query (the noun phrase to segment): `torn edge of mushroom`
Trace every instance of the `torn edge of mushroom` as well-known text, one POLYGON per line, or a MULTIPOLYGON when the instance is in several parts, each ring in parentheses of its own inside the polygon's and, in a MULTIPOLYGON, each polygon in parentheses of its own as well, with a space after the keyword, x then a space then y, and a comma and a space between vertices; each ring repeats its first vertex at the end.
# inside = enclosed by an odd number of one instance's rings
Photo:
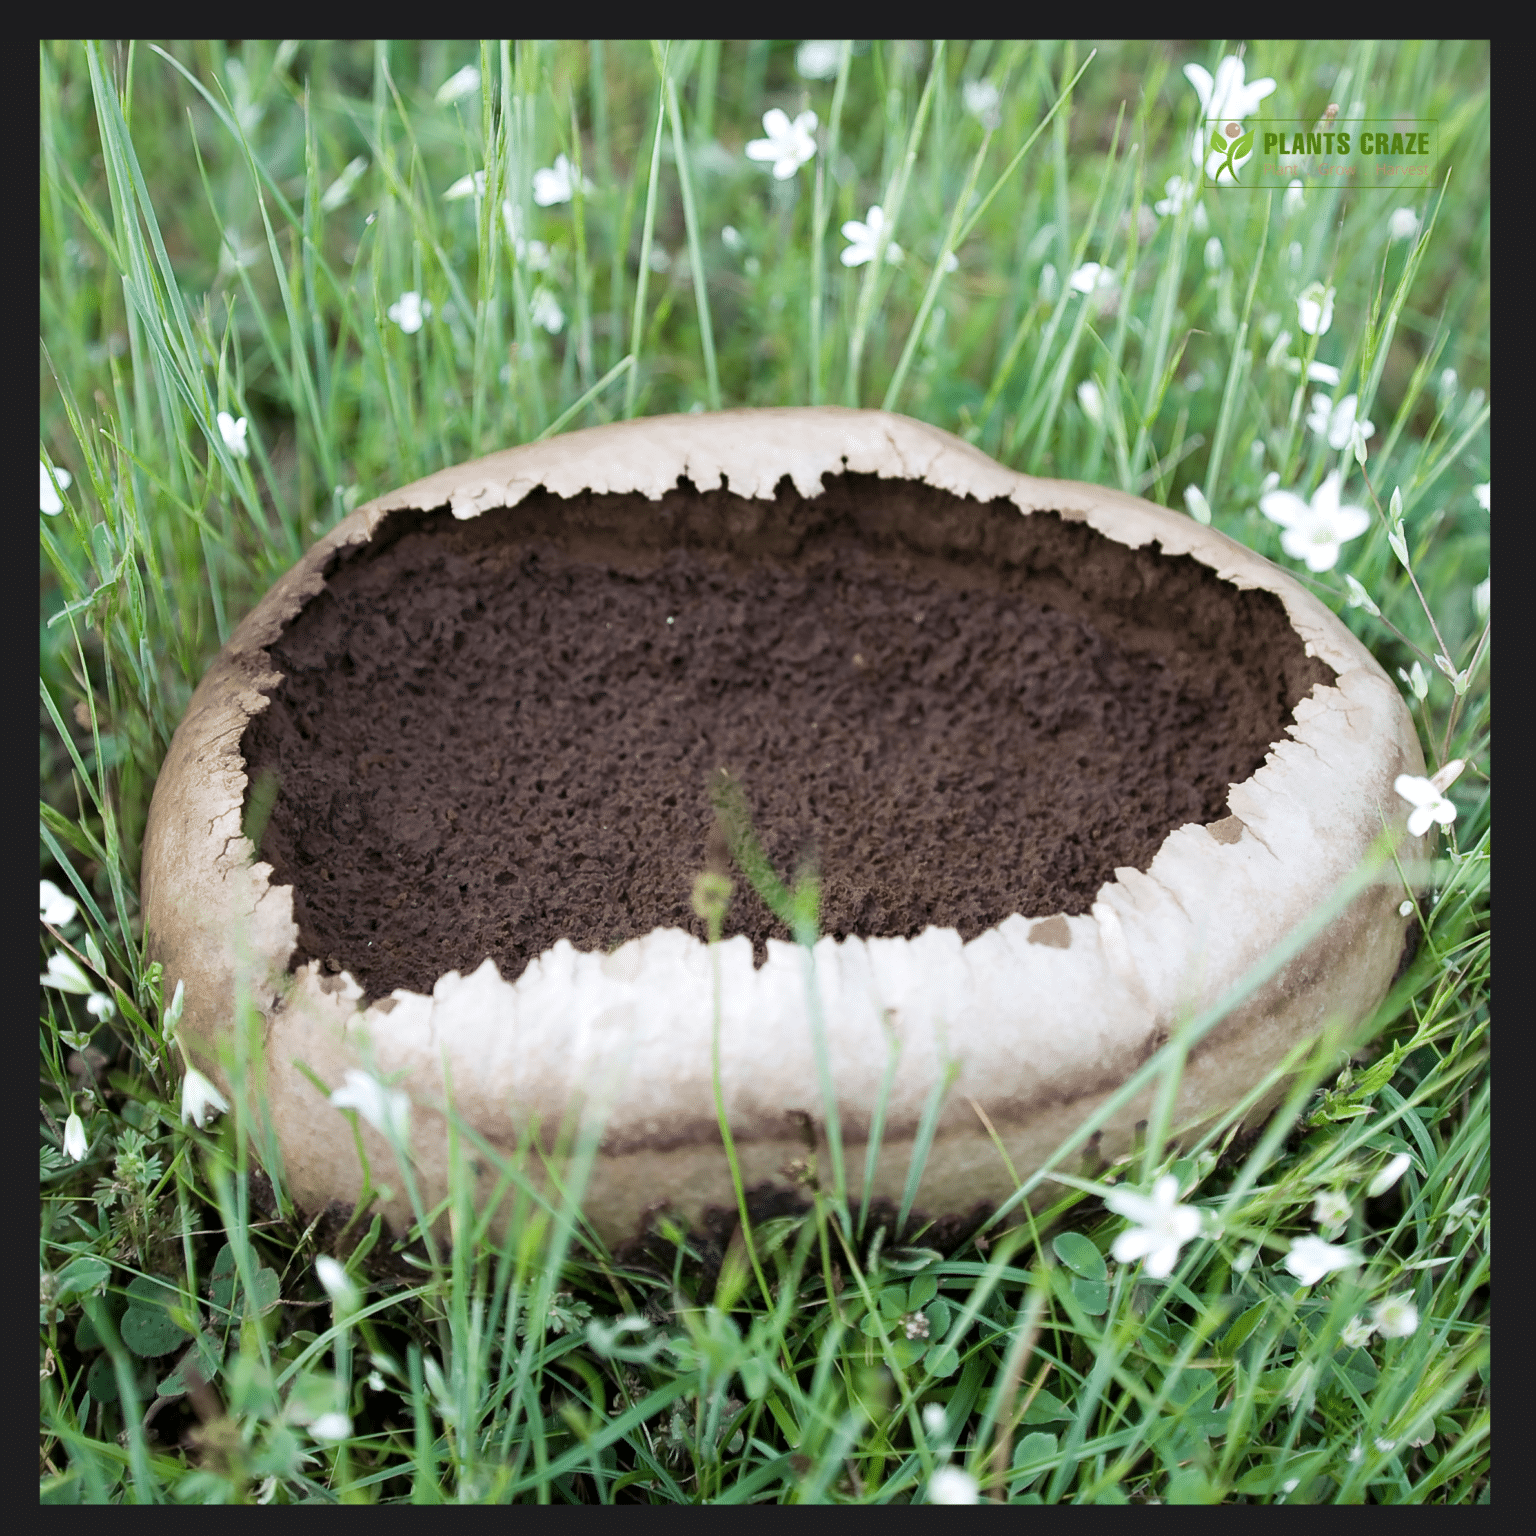
MULTIPOLYGON (((561 438, 508 450, 440 472, 360 506, 354 528, 334 534, 338 545, 368 542, 390 512, 447 508, 459 521, 518 504, 539 488, 562 498, 585 494, 641 494, 656 502, 684 481, 730 489, 750 499, 771 498, 786 475, 805 500, 825 494, 824 476, 849 472, 923 483, 968 499, 1006 498, 1024 515, 1054 512, 1130 549, 1156 544, 1163 555, 1193 557, 1236 590, 1266 590, 1278 597, 1307 656, 1323 661, 1336 673, 1334 685, 1318 685, 1294 707, 1285 738, 1273 744, 1255 775, 1229 788, 1228 815, 1209 826, 1191 822, 1170 831, 1146 871, 1134 871, 1188 922, 1175 885, 1157 871, 1176 838, 1196 832, 1208 857, 1246 857, 1243 847, 1252 842, 1270 859, 1278 858, 1263 832, 1275 777, 1285 778, 1289 754, 1298 749, 1322 755, 1350 681, 1376 681, 1345 648, 1355 637, 1330 631, 1328 610, 1283 572, 1245 568, 1262 558, 1212 529, 1194 524, 1111 488, 1035 479, 1013 472, 962 441, 934 435, 925 425, 883 413, 849 412, 846 439, 833 450, 794 437, 796 411, 776 412, 751 412, 754 421, 784 428, 708 451, 687 440, 699 418, 649 419, 644 428, 677 441, 648 441, 641 456, 608 482, 591 467, 591 443, 574 459, 561 438)), ((1119 872, 1100 889, 1087 914, 1020 916, 1037 948, 1068 948, 1091 932, 1122 982, 1143 998, 1148 994, 1116 910, 1122 900, 1140 917, 1147 911, 1119 872)), ((595 431, 616 433, 642 430, 638 421, 595 431)), ((965 949, 998 932, 1001 923, 961 945, 965 949)), ((342 972, 348 991, 363 992, 348 972, 342 972)), ((552 952, 531 959, 524 976, 552 952)))

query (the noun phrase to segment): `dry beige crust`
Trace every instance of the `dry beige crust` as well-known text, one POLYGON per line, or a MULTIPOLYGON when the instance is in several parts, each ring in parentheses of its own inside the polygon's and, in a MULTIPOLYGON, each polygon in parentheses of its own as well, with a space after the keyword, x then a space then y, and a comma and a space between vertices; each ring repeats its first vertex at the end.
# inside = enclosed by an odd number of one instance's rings
MULTIPOLYGON (((290 886, 274 886, 240 827, 247 779, 240 738, 278 680, 265 649, 323 585, 324 562, 337 546, 366 542, 390 510, 450 507, 457 518, 516 504, 538 486, 556 495, 639 492, 656 501, 680 480, 768 500, 785 474, 807 498, 839 471, 920 480, 959 496, 1011 499, 1023 514, 1051 509, 1125 545, 1190 555, 1236 586, 1276 593, 1307 650, 1339 674, 1296 707, 1296 723, 1251 778, 1231 788, 1225 820, 1173 830, 1146 872, 1122 867, 1084 916, 1012 917, 971 941, 934 927, 915 938, 824 939, 814 947, 813 975, 851 1179, 862 1174, 871 1120, 894 1051, 874 1195, 900 1200, 925 1102, 947 1070, 955 1074, 919 1190, 918 1205, 934 1214, 1007 1198, 1016 1187, 977 1109, 993 1124, 1019 1177, 1027 1177, 1191 1014, 1214 1004, 1353 872, 1384 827, 1402 837, 1407 809, 1392 782, 1425 769, 1416 733, 1397 689, 1349 630, 1290 576, 1215 530, 1116 490, 1014 474, 947 432, 887 412, 801 408, 650 418, 583 431, 491 455, 428 477, 359 507, 279 580, 233 635, 194 694, 157 782, 143 848, 142 883, 148 955, 163 964, 166 989, 186 983, 182 1035, 196 1062, 227 1090, 230 1028, 240 996, 253 1000, 265 1023, 261 1073, 290 1191, 303 1209, 356 1200, 363 1183, 351 1127, 299 1066, 333 1087, 363 1064, 410 1092, 417 1181, 428 1208, 448 1190, 445 1098, 491 1144, 510 1153, 535 1121, 546 1144, 580 1110, 603 1131, 582 1207, 608 1242, 632 1236, 647 1212, 664 1203, 692 1222, 707 1205, 735 1206, 712 1093, 714 983, 710 950, 684 931, 658 929, 606 956, 559 943, 509 980, 488 960, 472 975, 444 974, 428 996, 401 991, 362 1010, 353 978, 288 967, 297 939, 290 886)), ((1297 1045, 1332 1023, 1362 1020, 1385 996, 1404 945, 1401 886, 1371 884, 1309 947, 1249 997, 1192 1053, 1175 1113, 1187 1125, 1236 1106, 1297 1045)), ((774 941, 760 970, 742 936, 719 945, 721 1089, 748 1187, 804 1154, 802 1118, 824 1119, 803 950, 774 941)), ((1115 1113, 1094 1143, 1100 1159, 1128 1151, 1150 1100, 1144 1093, 1115 1113)), ((362 1127, 375 1182, 402 1188, 386 1141, 362 1127)), ((403 1192, 381 1206, 396 1232, 411 1220, 403 1192)))

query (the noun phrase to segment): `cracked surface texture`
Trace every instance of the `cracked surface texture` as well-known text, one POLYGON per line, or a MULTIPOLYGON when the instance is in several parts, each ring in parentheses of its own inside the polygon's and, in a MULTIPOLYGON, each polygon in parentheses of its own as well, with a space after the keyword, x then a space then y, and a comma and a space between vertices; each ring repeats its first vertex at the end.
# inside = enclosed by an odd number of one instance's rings
MULTIPOLYGON (((1121 546, 1077 521, 954 497, 918 483, 844 474, 807 500, 784 481, 774 502, 681 486, 657 503, 640 496, 532 494, 519 505, 458 522, 446 511, 391 514, 370 543, 341 553, 326 584, 270 650, 283 679, 241 743, 254 786, 274 774, 278 790, 261 846, 276 883, 294 886, 299 954, 351 972, 373 998, 400 986, 424 993, 450 967, 468 973, 490 955, 510 980, 559 938, 600 951, 664 926, 704 933, 689 900, 715 826, 708 785, 721 767, 739 779, 765 850, 786 879, 807 859, 821 874, 823 932, 911 937, 933 923, 972 938, 1011 914, 1083 913, 1118 866, 1146 869, 1170 830, 1225 817, 1228 786, 1252 776, 1308 691, 1335 674, 1306 655, 1276 596, 1229 586, 1192 558, 1121 546)), ((725 933, 789 938, 736 869, 725 933)))

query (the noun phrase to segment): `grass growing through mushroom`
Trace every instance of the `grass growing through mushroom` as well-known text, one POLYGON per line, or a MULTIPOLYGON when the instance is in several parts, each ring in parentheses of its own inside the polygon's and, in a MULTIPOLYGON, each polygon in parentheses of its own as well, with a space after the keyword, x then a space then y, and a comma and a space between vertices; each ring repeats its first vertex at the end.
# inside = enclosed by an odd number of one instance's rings
MULTIPOLYGON (((40 1483, 44 1502, 1488 1502, 1489 1278, 1489 51, 1484 44, 938 44, 41 44, 40 502, 41 954, 40 1483), (1019 470, 1112 483, 1203 518, 1294 571, 1403 679, 1432 769, 1461 758, 1453 824, 1403 852, 1431 854, 1420 954, 1374 1018, 1305 1052, 1286 1103, 1255 1144, 1233 1139, 1236 1117, 1177 1145, 1164 1112, 1131 1162, 1094 1175, 1064 1146, 1047 1206, 940 1255, 920 1231, 876 1227, 824 1138, 799 1169, 810 1214, 764 1222, 721 1255, 672 1230, 648 1266, 621 1266, 582 1230, 579 1194, 596 1127, 563 1127, 564 1181, 553 1198, 524 1179, 530 1148, 503 1162, 510 1223, 502 1240, 470 1206, 464 1129, 449 1243, 395 1244, 372 1215, 302 1217, 256 1170, 268 1138, 258 1116, 179 1112, 175 985, 143 958, 137 856, 154 775, 194 684, 231 629, 282 569, 360 499, 476 453, 621 415, 818 400, 888 406, 952 429, 1019 470), (1437 180, 1411 190, 1200 191, 1190 146, 1200 106, 1186 63, 1227 81, 1240 54, 1247 83, 1274 78, 1274 115, 1438 118, 1437 180), (1339 501, 1371 512, 1363 534, 1318 517, 1306 565, 1261 508, 1288 491, 1314 512, 1332 471, 1339 501)), ((1204 1019, 1193 1020, 1145 1068, 1166 1102, 1204 1019)), ((232 1037, 248 1070, 250 1016, 232 1037)), ((410 1183, 408 1162, 370 1177, 410 1183)))

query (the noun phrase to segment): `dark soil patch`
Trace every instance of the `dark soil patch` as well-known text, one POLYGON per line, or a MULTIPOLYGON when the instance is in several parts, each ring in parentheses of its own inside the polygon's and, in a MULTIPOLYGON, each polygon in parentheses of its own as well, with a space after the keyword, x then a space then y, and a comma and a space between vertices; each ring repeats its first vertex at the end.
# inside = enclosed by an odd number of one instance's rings
MULTIPOLYGON (((715 824, 709 783, 722 767, 740 780, 765 849, 786 877, 806 858, 822 873, 822 929, 836 936, 914 936, 932 923, 972 938, 1011 915, 1081 914, 1120 865, 1145 869, 1170 830, 1224 817, 1229 786, 1252 776, 1308 691, 1335 674, 1306 655, 1275 596, 1233 588, 1191 558, 1125 548, 1075 521, 957 498, 924 485, 848 475, 808 501, 783 482, 774 503, 681 486, 657 504, 636 496, 529 497, 518 506, 458 522, 447 512, 394 514, 371 543, 336 557, 326 586, 270 651, 284 678, 243 739, 253 783, 270 770, 280 786, 260 850, 294 894, 300 954, 350 971, 373 998, 400 987, 424 993, 450 967, 468 973, 490 955, 509 980, 563 935, 581 950, 605 950, 662 926, 704 933, 690 899, 715 824)), ((763 941, 790 935, 738 875, 725 930, 763 941)))

